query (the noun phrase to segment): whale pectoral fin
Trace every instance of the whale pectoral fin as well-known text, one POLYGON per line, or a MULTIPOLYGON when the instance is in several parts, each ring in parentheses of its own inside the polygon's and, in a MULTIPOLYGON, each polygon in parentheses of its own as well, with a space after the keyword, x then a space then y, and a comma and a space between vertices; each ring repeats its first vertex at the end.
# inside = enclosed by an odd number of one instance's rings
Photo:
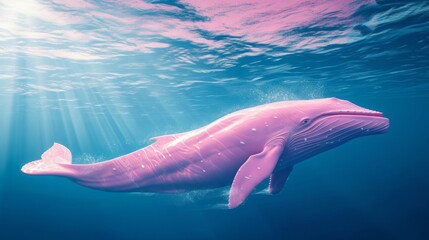
POLYGON ((286 181, 290 174, 293 169, 293 166, 290 166, 277 172, 273 172, 270 178, 269 186, 268 190, 270 194, 275 194, 279 193, 282 189, 286 181))
POLYGON ((283 145, 270 145, 266 146, 262 152, 251 156, 249 158, 239 169, 235 176, 230 190, 229 197, 229 208, 234 208, 241 204, 258 184, 271 175, 283 150, 283 145))

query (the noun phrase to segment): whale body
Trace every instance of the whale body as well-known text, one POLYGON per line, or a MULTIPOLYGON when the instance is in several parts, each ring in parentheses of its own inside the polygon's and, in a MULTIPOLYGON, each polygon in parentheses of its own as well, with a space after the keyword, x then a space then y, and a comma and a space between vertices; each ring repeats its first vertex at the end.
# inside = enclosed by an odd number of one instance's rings
POLYGON ((357 137, 386 132, 389 127, 389 119, 383 117, 382 113, 360 107, 348 101, 332 98, 277 102, 244 109, 227 115, 201 128, 187 132, 155 137, 154 143, 134 152, 107 161, 91 164, 72 164, 71 151, 57 142, 41 156, 41 160, 30 162, 22 167, 22 172, 32 175, 50 175, 66 177, 84 186, 107 191, 140 192, 175 193, 193 190, 215 188, 231 185, 228 204, 229 208, 235 208, 243 202, 257 185, 270 177, 268 192, 274 194, 280 192, 292 170, 294 165, 317 154, 333 148, 357 137))

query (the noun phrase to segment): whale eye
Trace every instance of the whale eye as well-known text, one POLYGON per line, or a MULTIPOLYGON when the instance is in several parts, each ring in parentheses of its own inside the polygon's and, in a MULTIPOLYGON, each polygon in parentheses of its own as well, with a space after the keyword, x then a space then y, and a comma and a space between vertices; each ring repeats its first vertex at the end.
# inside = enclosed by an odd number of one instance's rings
POLYGON ((301 121, 301 125, 307 125, 310 121, 310 119, 308 118, 306 118, 301 121))

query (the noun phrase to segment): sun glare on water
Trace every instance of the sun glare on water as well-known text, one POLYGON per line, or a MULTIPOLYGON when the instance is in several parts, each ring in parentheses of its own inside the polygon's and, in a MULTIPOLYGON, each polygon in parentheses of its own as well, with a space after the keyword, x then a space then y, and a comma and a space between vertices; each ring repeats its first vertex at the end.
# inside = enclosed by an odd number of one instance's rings
POLYGON ((30 17, 40 17, 44 12, 44 6, 38 2, 34 0, 21 0, 17 1, 11 0, 5 0, 0 3, 0 8, 2 17, 2 21, 0 23, 0 29, 5 29, 11 31, 12 33, 15 31, 20 30, 18 22, 21 21, 26 21, 30 17))

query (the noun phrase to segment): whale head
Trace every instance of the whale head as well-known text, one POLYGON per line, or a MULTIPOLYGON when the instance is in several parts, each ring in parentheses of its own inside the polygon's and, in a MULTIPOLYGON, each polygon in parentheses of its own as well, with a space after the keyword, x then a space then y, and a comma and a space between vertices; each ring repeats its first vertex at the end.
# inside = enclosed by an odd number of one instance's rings
POLYGON ((352 139, 362 136, 384 133, 389 127, 389 119, 384 117, 382 113, 364 108, 347 101, 335 98, 329 98, 325 99, 320 99, 300 101, 293 108, 294 116, 288 120, 293 122, 293 126, 297 126, 290 130, 285 150, 283 154, 287 161, 299 162, 320 153, 338 146, 352 139))

